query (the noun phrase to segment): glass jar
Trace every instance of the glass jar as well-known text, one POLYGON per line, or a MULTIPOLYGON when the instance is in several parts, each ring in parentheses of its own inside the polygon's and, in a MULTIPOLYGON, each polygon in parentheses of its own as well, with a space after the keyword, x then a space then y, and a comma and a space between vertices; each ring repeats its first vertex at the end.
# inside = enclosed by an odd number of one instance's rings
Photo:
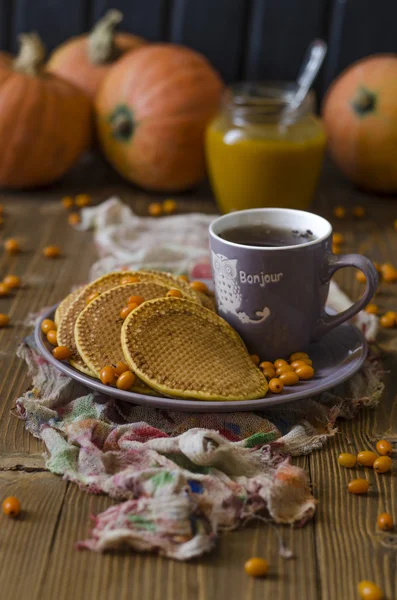
POLYGON ((206 155, 212 187, 222 212, 251 208, 268 207, 286 207, 307 210, 312 199, 321 168, 326 139, 321 122, 314 114, 314 95, 311 91, 298 109, 281 118, 283 111, 296 90, 296 83, 251 83, 247 82, 234 85, 226 91, 220 112, 208 126, 206 134, 206 155))

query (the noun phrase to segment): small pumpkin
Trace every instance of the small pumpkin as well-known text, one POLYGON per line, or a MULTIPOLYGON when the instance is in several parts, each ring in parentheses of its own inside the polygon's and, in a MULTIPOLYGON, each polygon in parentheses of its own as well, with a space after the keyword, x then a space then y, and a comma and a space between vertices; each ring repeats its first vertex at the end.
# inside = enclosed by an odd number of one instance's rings
POLYGON ((397 191, 397 55, 375 55, 359 61, 343 72, 331 86, 324 100, 322 112, 327 133, 329 151, 337 165, 348 178, 360 187, 378 192, 389 193, 397 191))
POLYGON ((2 53, 0 60, 0 138, 2 142, 0 152, 0 186, 12 188, 27 188, 52 183, 62 176, 73 164, 82 152, 89 146, 92 132, 92 105, 88 97, 75 87, 45 72, 42 67, 45 51, 39 37, 34 34, 20 34, 21 49, 19 55, 14 59, 2 53))
POLYGON ((187 189, 199 182, 205 176, 204 133, 207 124, 217 110, 223 88, 222 80, 204 56, 190 49, 172 44, 152 44, 144 47, 123 57, 110 71, 99 90, 95 101, 98 135, 104 154, 119 173, 129 180, 148 190, 161 191, 179 191, 187 189))
POLYGON ((90 33, 71 38, 57 48, 50 57, 47 67, 49 71, 65 79, 83 90, 93 99, 100 84, 114 62, 127 52, 135 49, 146 43, 142 38, 128 33, 114 33, 115 26, 122 20, 123 16, 119 10, 109 10, 102 19, 98 21, 90 33))

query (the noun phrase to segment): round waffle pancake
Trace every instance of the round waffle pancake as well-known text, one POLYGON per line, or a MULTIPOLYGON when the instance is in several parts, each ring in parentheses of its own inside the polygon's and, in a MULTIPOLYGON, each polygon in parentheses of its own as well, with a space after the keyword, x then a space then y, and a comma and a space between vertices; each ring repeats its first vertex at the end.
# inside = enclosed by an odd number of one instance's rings
POLYGON ((165 297, 170 287, 151 281, 129 284, 116 287, 103 293, 82 310, 75 324, 75 339, 78 352, 85 363, 98 378, 102 368, 107 365, 116 365, 117 361, 125 361, 121 344, 121 332, 123 321, 119 314, 121 309, 127 305, 128 298, 132 295, 138 295, 148 300, 155 298, 165 297))
POLYGON ((149 271, 140 271, 139 273, 143 275, 149 275, 156 278, 159 281, 163 282, 164 285, 168 285, 169 287, 178 288, 183 292, 185 297, 200 304, 202 304, 201 296, 204 296, 192 289, 189 284, 185 280, 181 279, 177 276, 167 272, 153 271, 147 270, 149 271))
POLYGON ((55 313, 54 321, 58 327, 60 322, 67 310, 74 300, 78 297, 82 290, 82 287, 79 287, 68 295, 58 306, 55 313))
POLYGON ((253 363, 240 337, 225 321, 214 313, 197 304, 185 299, 169 298, 161 298, 146 302, 129 314, 122 327, 121 341, 125 359, 130 368, 149 386, 161 393, 177 397, 216 401, 245 400, 259 398, 265 396, 268 386, 265 377, 253 363))

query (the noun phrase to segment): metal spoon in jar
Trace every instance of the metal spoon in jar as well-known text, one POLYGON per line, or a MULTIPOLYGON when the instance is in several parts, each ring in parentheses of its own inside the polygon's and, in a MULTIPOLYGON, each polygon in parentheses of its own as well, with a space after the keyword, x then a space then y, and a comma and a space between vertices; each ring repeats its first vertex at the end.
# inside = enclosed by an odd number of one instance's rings
POLYGON ((296 111, 302 103, 310 89, 317 75, 325 57, 327 50, 327 46, 326 42, 320 39, 316 39, 309 45, 303 61, 297 81, 297 88, 289 103, 284 108, 280 117, 280 126, 282 127, 288 123, 291 117, 292 113, 296 111))

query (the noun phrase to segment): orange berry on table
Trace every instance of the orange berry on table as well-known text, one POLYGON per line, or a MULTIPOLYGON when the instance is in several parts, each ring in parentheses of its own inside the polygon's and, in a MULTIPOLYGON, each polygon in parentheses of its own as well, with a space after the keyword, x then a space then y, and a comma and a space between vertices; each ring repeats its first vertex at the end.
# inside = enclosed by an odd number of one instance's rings
POLYGON ((382 600, 384 596, 382 590, 374 583, 368 580, 364 580, 358 583, 357 589, 360 596, 361 600, 382 600))
POLYGON ((389 441, 383 440, 379 440, 376 444, 376 448, 379 454, 383 456, 389 456, 393 453, 393 448, 389 441))
POLYGON ((264 559, 256 557, 247 560, 244 566, 245 572, 249 575, 253 577, 261 577, 267 574, 269 568, 268 561, 264 559))
POLYGON ((65 360, 71 357, 72 353, 68 347, 64 346, 56 346, 52 351, 53 356, 58 360, 65 360))
POLYGON ((185 275, 179 275, 178 278, 179 279, 187 283, 189 283, 189 278, 185 275))
POLYGON ((89 205, 90 203, 91 205, 91 196, 88 194, 78 194, 77 196, 76 194, 75 201, 76 205, 81 208, 89 205))
POLYGON ((178 289, 174 289, 174 288, 168 291, 166 295, 168 297, 182 298, 183 296, 182 292, 178 289))
POLYGON ((286 360, 282 359, 276 359, 273 364, 275 365, 273 366, 277 369, 282 366, 287 365, 288 365, 288 362, 286 360))
POLYGON ((103 367, 100 373, 100 379, 103 384, 108 385, 112 384, 114 382, 115 378, 115 372, 113 367, 111 366, 107 366, 103 367))
POLYGON ((68 215, 68 223, 73 226, 78 224, 82 221, 81 220, 80 214, 76 212, 73 212, 68 215))
POLYGON ((119 362, 118 362, 114 368, 114 373, 115 371, 116 376, 119 376, 126 371, 130 370, 129 369, 128 365, 121 361, 119 362))
POLYGON ((281 380, 277 378, 272 378, 269 382, 269 387, 270 391, 276 394, 282 392, 284 386, 281 380))
POLYGON ((16 497, 12 496, 6 498, 5 499, 2 503, 2 509, 4 514, 6 515, 14 518, 19 516, 21 509, 20 502, 16 497))
POLYGON ((279 379, 281 381, 284 386, 289 386, 296 385, 299 381, 299 377, 297 373, 292 370, 290 371, 284 372, 280 374, 279 379))
POLYGON ((4 278, 3 283, 11 289, 19 288, 21 285, 21 278, 15 275, 8 275, 4 278))
POLYGON ((270 380, 276 377, 276 372, 273 365, 270 367, 265 367, 263 370, 263 372, 265 376, 268 380, 270 380))
POLYGON ((397 312, 393 311, 386 311, 385 315, 389 316, 387 317, 391 317, 394 318, 397 322, 397 312))
POLYGON ((255 354, 251 354, 250 357, 255 366, 259 366, 260 362, 260 358, 259 356, 255 354))
POLYGON ((364 207, 359 205, 353 207, 353 216, 356 218, 362 218, 365 216, 366 212, 364 207))
POLYGON ((379 310, 377 305, 373 303, 369 303, 365 309, 366 312, 370 314, 377 314, 379 310))
POLYGON ((397 271, 394 267, 394 266, 389 263, 386 263, 381 265, 381 271, 383 280, 387 282, 393 282, 397 281, 397 271))
POLYGON ((124 321, 130 313, 136 308, 137 308, 138 304, 134 303, 132 303, 127 306, 122 308, 120 312, 120 316, 124 321))
POLYGON ((338 457, 338 461, 340 465, 346 468, 351 468, 355 466, 357 462, 357 457, 354 455, 350 453, 341 453, 338 457))
POLYGON ((122 373, 118 378, 116 384, 117 388, 123 390, 130 390, 135 381, 136 377, 130 370, 127 370, 122 373))
POLYGON ((296 360, 304 359, 308 359, 309 357, 307 353, 303 352, 296 352, 292 354, 291 354, 289 358, 290 362, 292 362, 296 360))
POLYGON ((9 323, 9 319, 8 315, 1 313, 0 314, 0 328, 6 327, 9 323))
POLYGON ((263 369, 268 368, 273 368, 271 369, 275 370, 273 363, 269 361, 262 361, 259 366, 263 369))
POLYGON ((5 241, 4 246, 6 251, 10 254, 15 254, 19 252, 20 252, 20 246, 17 240, 13 238, 10 238, 5 241))
POLYGON ((362 494, 367 492, 369 488, 369 484, 368 480, 360 478, 359 478, 351 480, 348 484, 348 490, 350 493, 357 494, 362 494))
POLYGON ((172 199, 168 199, 163 202, 163 209, 165 213, 170 214, 174 213, 176 211, 177 207, 176 201, 172 199))
POLYGON ((388 456, 380 456, 375 460, 373 464, 373 468, 376 472, 380 473, 384 473, 390 471, 392 468, 392 459, 388 456))
POLYGON ((378 457, 377 456, 374 452, 370 451, 362 451, 357 454, 357 463, 363 466, 368 467, 372 467, 374 463, 378 457))
POLYGON ((57 346, 57 331, 55 330, 50 330, 47 334, 47 339, 52 345, 57 346))
POLYGON ((69 209, 74 205, 74 201, 72 197, 70 196, 65 196, 62 200, 62 204, 64 208, 68 210, 69 209))
POLYGON ((121 279, 121 285, 124 285, 132 283, 139 283, 140 281, 139 277, 131 275, 127 275, 121 279))
POLYGON ((60 255, 61 251, 59 247, 55 245, 51 245, 44 248, 42 252, 45 257, 50 258, 56 258, 60 255))
POLYGON ((300 366, 294 370, 299 375, 299 379, 306 380, 311 379, 314 375, 314 370, 312 366, 306 364, 301 366, 300 366))
POLYGON ((390 315, 386 313, 386 314, 381 317, 380 318, 380 325, 385 328, 393 328, 396 324, 396 318, 392 315, 390 315))
POLYGON ((390 530, 392 529, 394 525, 392 516, 388 513, 380 513, 377 519, 377 524, 380 529, 386 531, 386 530, 390 530))
POLYGON ((0 283, 0 297, 7 296, 10 292, 10 288, 4 283, 0 283))
POLYGON ((150 205, 149 203, 148 211, 151 216, 159 216, 162 214, 163 210, 162 205, 159 203, 151 203, 150 205))
POLYGON ((294 370, 292 366, 287 364, 288 365, 283 365, 277 368, 276 372, 277 376, 279 376, 283 373, 288 372, 293 372, 294 370))
POLYGON ((342 219, 343 218, 346 216, 346 209, 342 206, 335 206, 333 212, 335 217, 342 219))
POLYGON ((363 272, 362 271, 358 271, 356 274, 356 280, 361 283, 366 283, 366 278, 363 272))
POLYGON ((137 295, 133 295, 128 298, 127 304, 135 304, 138 306, 144 302, 145 302, 145 298, 141 296, 137 295))
POLYGON ((192 281, 191 283, 190 281, 190 286, 194 291, 199 292, 206 294, 208 294, 209 290, 207 285, 204 283, 200 281, 192 281))
POLYGON ((86 297, 85 302, 86 305, 90 304, 91 302, 100 296, 100 293, 98 292, 92 292, 86 297))
POLYGON ((57 327, 54 321, 49 319, 44 319, 41 324, 41 329, 44 334, 46 334, 51 330, 55 330, 58 328, 57 327))
POLYGON ((381 272, 381 266, 378 262, 374 261, 373 260, 373 264, 376 270, 380 275, 381 272))
POLYGON ((338 245, 342 244, 344 241, 344 237, 341 233, 335 232, 334 231, 332 239, 333 243, 333 244, 338 245))
POLYGON ((333 244, 332 247, 332 253, 335 254, 339 254, 341 253, 341 249, 339 245, 333 244))

